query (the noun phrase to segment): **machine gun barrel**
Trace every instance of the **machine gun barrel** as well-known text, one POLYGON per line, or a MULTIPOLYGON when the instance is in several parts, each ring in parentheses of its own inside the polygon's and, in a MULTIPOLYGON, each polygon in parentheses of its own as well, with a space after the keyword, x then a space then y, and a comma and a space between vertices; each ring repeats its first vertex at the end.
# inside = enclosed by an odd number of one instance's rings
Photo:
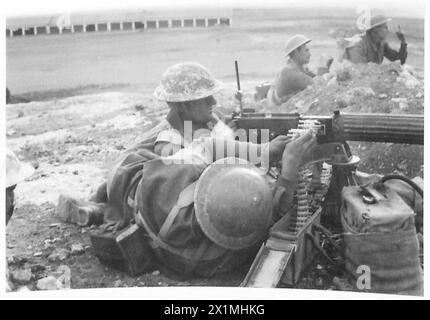
POLYGON ((381 142, 393 143, 416 144, 424 145, 424 117, 421 115, 402 115, 380 114, 342 114, 343 132, 346 141, 358 141, 381 142))
POLYGON ((297 113, 276 113, 272 114, 256 113, 244 113, 234 117, 237 127, 247 130, 258 129, 256 130, 269 129, 271 139, 279 135, 286 135, 290 129, 297 128, 299 124, 300 120, 318 120, 322 125, 323 129, 317 136, 320 143, 334 142, 357 141, 379 142, 392 143, 415 144, 423 145, 424 141, 424 115, 367 114, 351 113, 343 113, 335 112, 333 116, 307 115, 301 115, 297 113))

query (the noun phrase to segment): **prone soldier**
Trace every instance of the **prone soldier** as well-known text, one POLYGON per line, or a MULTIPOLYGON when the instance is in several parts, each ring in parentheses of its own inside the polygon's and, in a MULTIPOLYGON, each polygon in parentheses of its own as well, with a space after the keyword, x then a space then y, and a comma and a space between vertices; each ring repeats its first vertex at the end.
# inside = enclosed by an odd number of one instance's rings
POLYGON ((160 85, 155 89, 154 96, 158 99, 166 102, 170 110, 166 117, 155 127, 144 135, 142 141, 126 150, 110 171, 107 181, 100 185, 89 201, 83 201, 64 195, 59 196, 58 213, 62 220, 84 226, 94 223, 99 224, 106 222, 110 224, 121 221, 122 225, 126 224, 130 217, 125 217, 122 208, 122 198, 132 176, 142 167, 142 163, 159 155, 167 156, 175 153, 189 143, 198 135, 212 133, 223 136, 233 136, 232 130, 215 114, 213 109, 217 102, 213 95, 221 89, 222 85, 211 73, 206 67, 194 62, 182 62, 169 67, 162 75, 160 85), (187 122, 191 124, 191 128, 186 127, 187 122), (188 128, 191 132, 185 132, 188 128))

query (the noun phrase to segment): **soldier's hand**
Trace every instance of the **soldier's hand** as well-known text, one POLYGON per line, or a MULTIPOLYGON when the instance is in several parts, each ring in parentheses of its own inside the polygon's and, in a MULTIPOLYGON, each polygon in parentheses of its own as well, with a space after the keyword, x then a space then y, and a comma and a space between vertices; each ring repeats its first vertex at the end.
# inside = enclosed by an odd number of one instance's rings
POLYGON ((396 35, 401 42, 401 43, 405 43, 406 42, 405 37, 399 25, 398 28, 398 32, 397 30, 396 35))
POLYGON ((319 58, 319 67, 322 68, 330 69, 331 66, 334 60, 334 58, 328 55, 324 54, 322 54, 319 58))
POLYGON ((283 152, 282 161, 282 168, 281 173, 283 177, 290 180, 296 180, 298 170, 301 165, 303 165, 307 152, 317 144, 316 135, 311 129, 306 134, 295 139, 287 143, 283 152))
POLYGON ((276 138, 269 142, 269 156, 272 162, 280 159, 283 152, 287 143, 292 139, 284 135, 280 135, 276 137, 276 138))
POLYGON ((219 111, 215 109, 214 111, 213 109, 211 120, 214 123, 212 124, 216 124, 218 121, 222 121, 225 122, 225 116, 219 111))
POLYGON ((329 70, 334 60, 334 58, 330 56, 329 56, 326 62, 326 66, 329 70))

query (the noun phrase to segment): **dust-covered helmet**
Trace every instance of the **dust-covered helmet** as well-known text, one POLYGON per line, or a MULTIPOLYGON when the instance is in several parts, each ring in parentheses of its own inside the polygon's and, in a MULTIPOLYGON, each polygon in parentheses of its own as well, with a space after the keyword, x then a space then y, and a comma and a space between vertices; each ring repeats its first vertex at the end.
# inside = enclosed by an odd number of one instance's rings
POLYGON ((214 78, 210 71, 205 67, 198 63, 192 62, 182 62, 174 65, 168 68, 163 74, 159 86, 155 89, 154 94, 155 97, 160 100, 170 102, 180 102, 196 100, 208 97, 219 91, 222 87, 222 83, 214 78))
POLYGON ((367 26, 366 31, 370 30, 381 25, 391 21, 393 19, 389 18, 388 18, 382 15, 376 15, 370 18, 370 24, 367 26))

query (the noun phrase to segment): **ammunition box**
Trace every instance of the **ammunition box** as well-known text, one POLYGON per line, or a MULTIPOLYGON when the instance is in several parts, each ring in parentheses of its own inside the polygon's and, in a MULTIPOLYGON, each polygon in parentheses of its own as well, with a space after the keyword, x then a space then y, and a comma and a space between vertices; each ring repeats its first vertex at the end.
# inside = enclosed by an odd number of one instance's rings
POLYGON ((110 267, 126 272, 133 277, 154 270, 154 259, 143 230, 134 224, 125 229, 115 233, 110 232, 104 233, 99 231, 95 232, 90 235, 91 243, 97 257, 102 263, 110 267))

